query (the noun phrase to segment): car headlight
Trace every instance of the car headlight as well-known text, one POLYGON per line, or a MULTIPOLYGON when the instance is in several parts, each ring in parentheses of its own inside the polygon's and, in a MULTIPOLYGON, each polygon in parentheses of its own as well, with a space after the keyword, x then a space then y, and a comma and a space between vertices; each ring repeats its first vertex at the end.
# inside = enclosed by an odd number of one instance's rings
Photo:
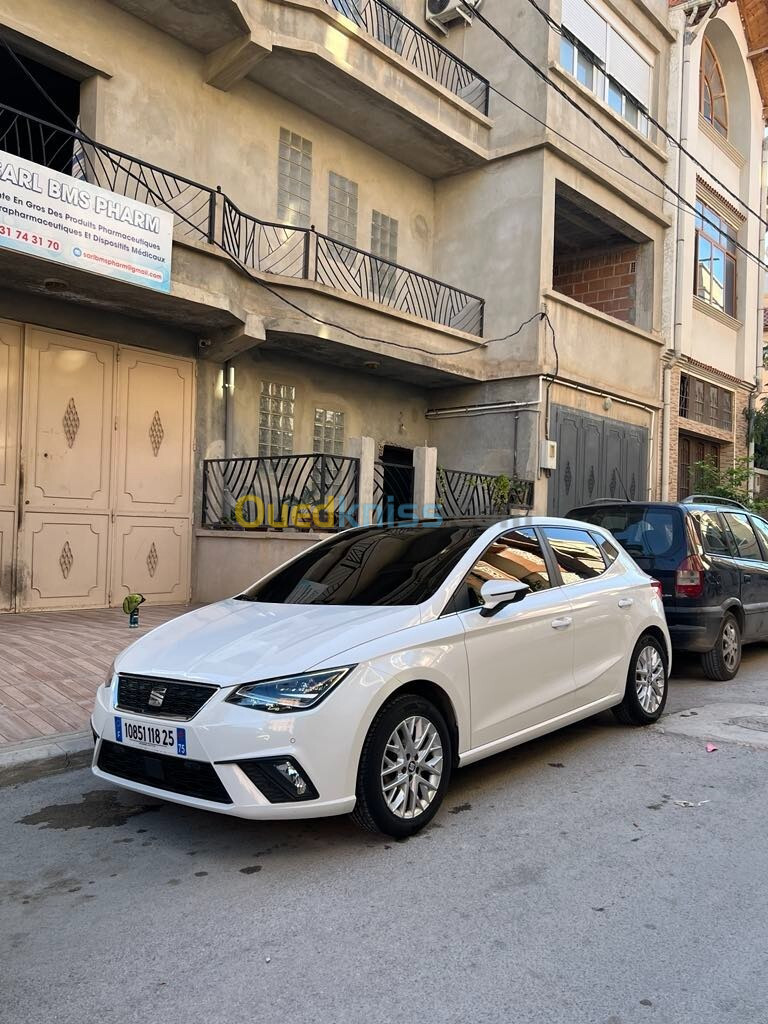
POLYGON ((114 659, 104 679, 104 683, 103 684, 105 688, 110 688, 114 679, 116 678, 115 668, 115 664, 114 659))
POLYGON ((355 665, 279 678, 252 683, 239 687, 227 700, 232 703, 242 706, 275 713, 308 709, 317 705, 350 673, 355 665))

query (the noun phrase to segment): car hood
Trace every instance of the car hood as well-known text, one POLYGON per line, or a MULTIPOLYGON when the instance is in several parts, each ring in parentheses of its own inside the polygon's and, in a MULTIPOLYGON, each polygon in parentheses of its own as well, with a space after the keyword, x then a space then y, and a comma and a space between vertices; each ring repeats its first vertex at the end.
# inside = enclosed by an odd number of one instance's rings
POLYGON ((362 607, 272 604, 228 599, 185 614, 158 627, 126 649, 115 661, 118 672, 210 682, 225 686, 306 671, 338 656, 338 663, 343 664, 344 651, 421 622, 419 607, 362 607))

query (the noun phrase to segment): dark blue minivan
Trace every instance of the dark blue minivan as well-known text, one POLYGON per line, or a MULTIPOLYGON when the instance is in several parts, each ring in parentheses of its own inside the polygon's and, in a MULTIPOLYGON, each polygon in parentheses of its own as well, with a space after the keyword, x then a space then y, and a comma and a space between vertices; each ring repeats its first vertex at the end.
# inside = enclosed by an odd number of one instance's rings
POLYGON ((666 616, 673 645, 675 650, 700 652, 704 671, 711 679, 726 680, 734 678, 740 665, 742 644, 768 640, 768 522, 734 501, 695 495, 678 503, 603 501, 569 511, 568 517, 608 528, 638 565, 661 582, 666 616))

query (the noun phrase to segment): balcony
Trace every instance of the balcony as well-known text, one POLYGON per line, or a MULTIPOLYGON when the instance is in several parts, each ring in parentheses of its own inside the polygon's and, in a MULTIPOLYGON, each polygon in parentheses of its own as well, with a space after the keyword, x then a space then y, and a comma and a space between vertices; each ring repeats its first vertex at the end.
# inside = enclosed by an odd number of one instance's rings
MULTIPOLYGON (((83 173, 88 182, 174 214, 176 242, 209 243, 248 273, 273 278, 275 284, 299 286, 304 282, 325 294, 350 299, 423 322, 480 337, 483 329, 484 299, 313 231, 261 221, 239 210, 224 193, 151 164, 4 105, 0 103, 0 149, 66 173, 71 172, 76 144, 80 150, 83 173)), ((15 286, 12 275, 4 280, 7 286, 15 286)), ((101 290, 104 295, 110 283, 104 281, 101 290)))
POLYGON ((206 56, 203 74, 208 84, 227 91, 247 78, 433 179, 482 165, 490 156, 489 84, 486 79, 383 0, 226 0, 213 0, 192 10, 187 0, 167 0, 162 5, 149 0, 110 0, 113 4, 169 33, 206 56))

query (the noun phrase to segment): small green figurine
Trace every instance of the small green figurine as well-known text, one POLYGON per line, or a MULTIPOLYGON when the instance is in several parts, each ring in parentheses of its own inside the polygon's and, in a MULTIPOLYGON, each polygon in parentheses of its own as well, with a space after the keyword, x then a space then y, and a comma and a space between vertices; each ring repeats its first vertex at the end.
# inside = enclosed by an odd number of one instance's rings
POLYGON ((129 615, 129 628, 139 628, 139 606, 145 602, 145 597, 140 594, 130 594, 123 600, 122 609, 125 614, 129 615))

